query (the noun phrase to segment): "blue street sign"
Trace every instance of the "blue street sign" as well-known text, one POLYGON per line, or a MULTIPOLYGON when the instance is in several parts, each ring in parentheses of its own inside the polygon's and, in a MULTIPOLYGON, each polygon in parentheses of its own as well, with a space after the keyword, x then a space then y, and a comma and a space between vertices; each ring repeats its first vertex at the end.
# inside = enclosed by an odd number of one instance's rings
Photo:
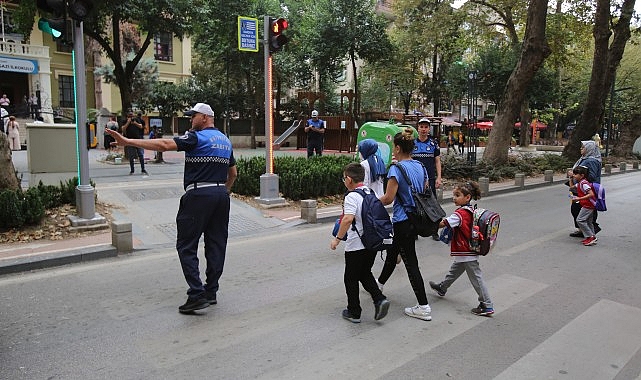
POLYGON ((240 51, 247 51, 256 52, 259 50, 258 43, 258 19, 254 18, 246 17, 242 16, 238 16, 238 47, 240 51))

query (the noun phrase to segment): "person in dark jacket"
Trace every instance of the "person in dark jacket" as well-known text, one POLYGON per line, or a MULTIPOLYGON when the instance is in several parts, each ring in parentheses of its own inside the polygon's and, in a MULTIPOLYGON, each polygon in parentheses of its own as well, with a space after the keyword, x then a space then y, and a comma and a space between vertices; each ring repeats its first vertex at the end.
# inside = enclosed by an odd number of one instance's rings
MULTIPOLYGON (((602 164, 600 151, 596 143, 591 140, 582 141, 581 152, 581 156, 573 166, 572 169, 576 168, 578 166, 584 166, 588 168, 587 180, 591 183, 601 183, 601 176, 602 164)), ((569 235, 573 237, 584 237, 582 232, 579 229, 576 219, 581 209, 579 202, 572 202, 571 207, 571 212, 576 230, 569 235)), ((570 186, 570 190, 576 197, 576 184, 573 178, 573 169, 567 172, 569 178, 568 185, 570 186)), ((595 234, 602 230, 597 222, 596 223, 598 213, 595 209, 593 219, 595 234)))

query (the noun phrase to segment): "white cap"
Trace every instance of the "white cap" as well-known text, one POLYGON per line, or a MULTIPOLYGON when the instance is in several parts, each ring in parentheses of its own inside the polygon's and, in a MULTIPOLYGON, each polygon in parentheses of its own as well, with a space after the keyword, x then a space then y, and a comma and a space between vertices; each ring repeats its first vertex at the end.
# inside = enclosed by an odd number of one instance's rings
POLYGON ((418 121, 418 124, 423 123, 428 123, 431 121, 428 118, 424 117, 422 118, 418 121))
POLYGON ((199 113, 214 117, 214 112, 210 106, 208 104, 204 103, 197 103, 193 108, 183 113, 188 116, 190 116, 195 113, 199 113))
POLYGON ((317 110, 313 110, 311 113, 311 116, 314 117, 318 117, 318 112, 317 110))

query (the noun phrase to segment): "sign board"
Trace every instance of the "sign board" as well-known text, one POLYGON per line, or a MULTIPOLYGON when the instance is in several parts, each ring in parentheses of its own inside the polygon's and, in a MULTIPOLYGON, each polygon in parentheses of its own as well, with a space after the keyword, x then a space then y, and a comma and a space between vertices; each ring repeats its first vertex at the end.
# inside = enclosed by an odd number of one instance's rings
POLYGON ((149 118, 149 123, 150 127, 155 127, 162 128, 162 119, 158 118, 149 118))
POLYGON ((34 74, 38 73, 38 62, 35 60, 22 59, 12 58, 0 56, 0 71, 18 72, 19 73, 34 74))
POLYGON ((241 51, 245 51, 256 52, 259 50, 258 43, 258 19, 241 16, 238 16, 238 49, 241 51))

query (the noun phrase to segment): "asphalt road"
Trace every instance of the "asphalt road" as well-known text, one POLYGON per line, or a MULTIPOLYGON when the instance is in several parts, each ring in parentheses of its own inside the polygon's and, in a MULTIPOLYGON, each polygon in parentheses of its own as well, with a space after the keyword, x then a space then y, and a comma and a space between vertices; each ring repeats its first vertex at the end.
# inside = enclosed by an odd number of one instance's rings
MULTIPOLYGON (((497 312, 492 318, 473 316, 468 310, 477 305, 476 296, 466 277, 462 276, 442 299, 428 290, 434 320, 427 322, 405 316, 402 308, 416 304, 403 266, 399 266, 383 290, 392 303, 388 316, 379 322, 373 320, 373 307, 367 294, 361 291, 362 324, 351 324, 339 316, 346 303, 342 279, 344 264, 342 252, 329 250, 330 224, 300 225, 272 234, 250 235, 231 240, 217 304, 194 316, 180 315, 176 308, 184 302, 186 289, 174 248, 161 248, 107 260, 0 277, 0 379, 173 379, 202 378, 225 379, 327 379, 331 378, 428 379, 641 379, 641 236, 638 221, 640 172, 606 178, 608 211, 598 217, 603 228, 596 247, 583 247, 577 238, 567 237, 572 230, 567 189, 561 185, 490 197, 479 205, 500 212, 502 220, 497 248, 480 262, 497 312)), ((424 281, 441 279, 451 264, 447 245, 422 238, 417 243, 424 281)), ((383 262, 377 259, 374 272, 379 274, 383 262)))

